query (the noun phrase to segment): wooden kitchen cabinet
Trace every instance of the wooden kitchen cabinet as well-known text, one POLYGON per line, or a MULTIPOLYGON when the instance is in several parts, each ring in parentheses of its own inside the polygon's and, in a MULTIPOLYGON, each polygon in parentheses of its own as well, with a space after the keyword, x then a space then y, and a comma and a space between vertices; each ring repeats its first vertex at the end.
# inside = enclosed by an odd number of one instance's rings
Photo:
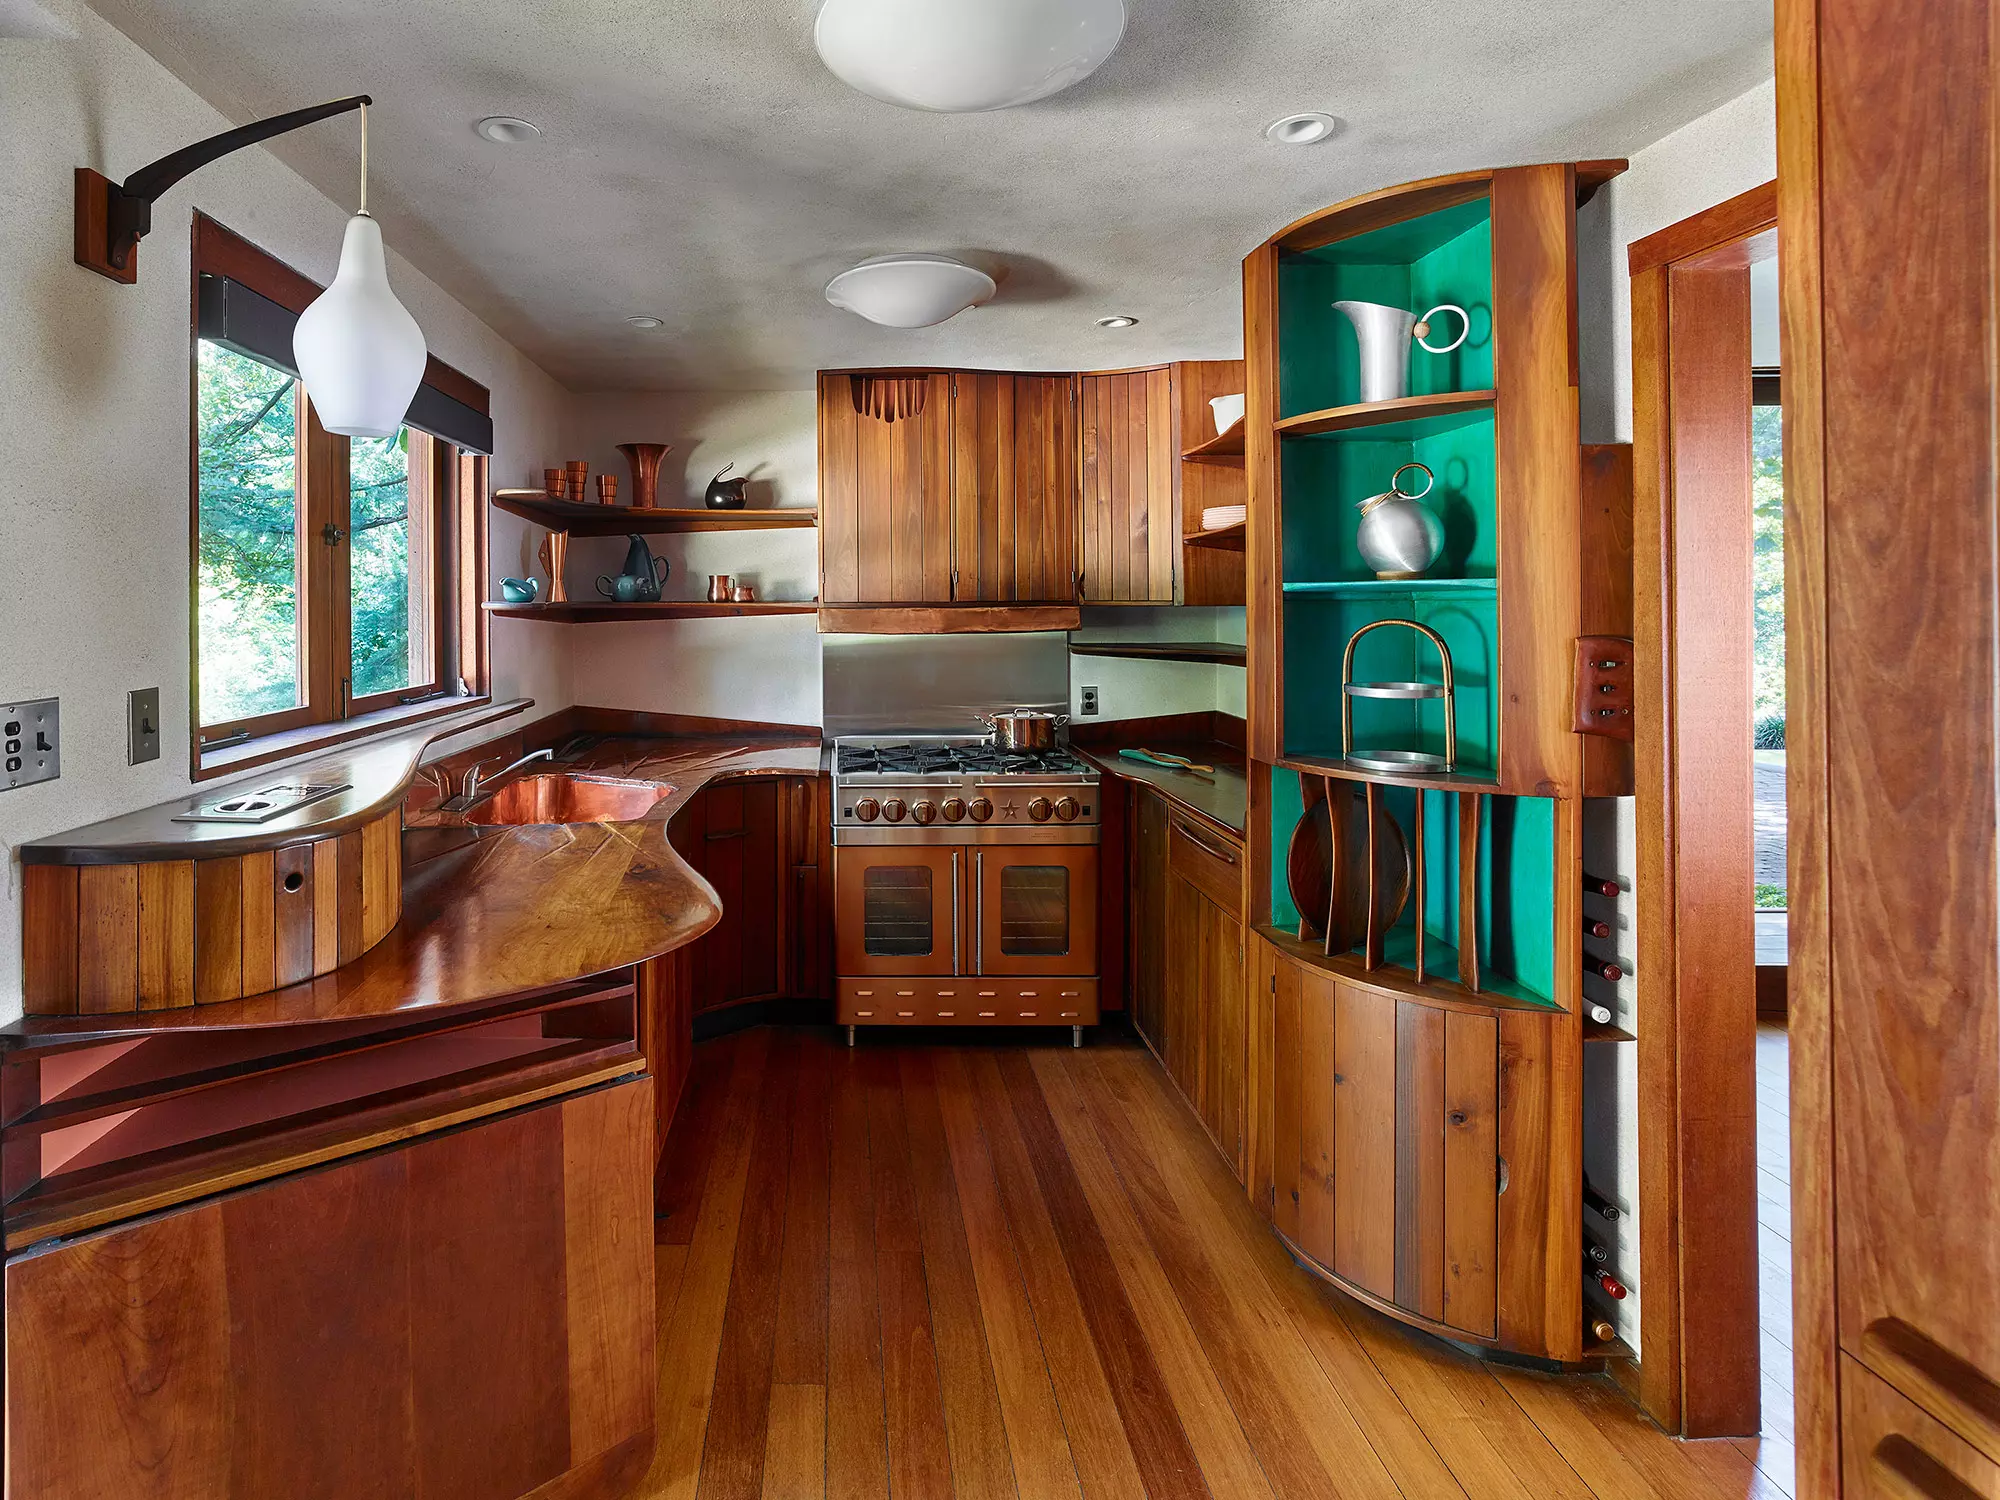
POLYGON ((1076 600, 1075 378, 1068 375, 1023 375, 961 371, 951 376, 953 563, 948 598, 956 602, 1069 604, 1076 600))
POLYGON ((1156 1055, 1165 1056, 1165 992, 1167 853, 1167 809, 1164 799, 1141 785, 1128 785, 1128 859, 1128 1008, 1134 1027, 1156 1055))
POLYGON ((1179 531, 1175 505, 1175 479, 1179 465, 1170 371, 1164 367, 1126 373, 1082 376, 1078 384, 1080 475, 1081 598, 1088 603, 1174 603, 1179 531))
POLYGON ((822 372, 818 385, 821 600, 825 605, 949 603, 951 596, 953 510, 951 376, 943 373, 887 374, 822 372), (893 421, 871 412, 884 406, 873 382, 890 385, 899 413, 893 421))

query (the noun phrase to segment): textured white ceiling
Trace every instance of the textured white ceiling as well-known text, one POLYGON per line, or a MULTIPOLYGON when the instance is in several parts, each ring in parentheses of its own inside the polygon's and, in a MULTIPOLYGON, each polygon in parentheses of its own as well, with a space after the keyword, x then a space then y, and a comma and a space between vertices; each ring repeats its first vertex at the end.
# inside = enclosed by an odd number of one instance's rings
MULTIPOLYGON (((1240 353, 1239 259, 1282 223, 1359 191, 1452 170, 1511 162, 1625 155, 1748 87, 1770 71, 1770 6, 1762 0, 1133 0, 1120 50, 1084 85, 1025 109, 959 116, 904 112, 851 91, 824 70, 810 44, 813 0, 92 0, 93 6, 238 121, 357 91, 374 95, 372 205, 394 246, 575 391, 800 386, 816 368, 867 363, 957 363, 1024 368, 1101 367, 1240 353), (932 330, 878 330, 822 301, 828 277, 869 254, 910 248, 960 254, 1002 279, 998 299, 932 330), (1345 122, 1333 141, 1305 148, 1269 145, 1259 132, 1273 117, 1313 108, 1345 122), (479 140, 472 123, 499 112, 539 123, 541 141, 506 147, 479 140), (1140 327, 1116 335, 1092 327, 1110 311, 1137 315, 1140 327), (665 328, 640 334, 621 321, 635 312, 662 316, 665 328)), ((350 116, 275 143, 279 154, 338 202, 355 194, 355 126, 350 116)))

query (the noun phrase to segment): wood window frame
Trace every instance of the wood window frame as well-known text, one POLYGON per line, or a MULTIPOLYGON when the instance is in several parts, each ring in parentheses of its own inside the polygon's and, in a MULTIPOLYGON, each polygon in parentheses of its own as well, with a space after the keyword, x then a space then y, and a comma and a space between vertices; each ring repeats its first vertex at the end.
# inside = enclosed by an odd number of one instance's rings
MULTIPOLYGON (((200 287, 203 274, 225 277, 298 314, 323 290, 318 284, 198 211, 194 216, 190 272, 189 421, 190 775, 199 782, 490 701, 488 627, 481 601, 487 566, 486 492, 489 458, 411 429, 412 541, 418 533, 416 492, 421 485, 426 516, 422 581, 429 594, 430 680, 359 697, 351 695, 351 534, 350 443, 322 428, 307 398, 298 402, 299 621, 301 706, 222 724, 201 723, 200 458, 198 441, 200 386, 200 287), (321 541, 328 526, 340 535, 336 544, 321 541)), ((485 388, 432 356, 424 382, 484 413, 490 397, 485 388)))

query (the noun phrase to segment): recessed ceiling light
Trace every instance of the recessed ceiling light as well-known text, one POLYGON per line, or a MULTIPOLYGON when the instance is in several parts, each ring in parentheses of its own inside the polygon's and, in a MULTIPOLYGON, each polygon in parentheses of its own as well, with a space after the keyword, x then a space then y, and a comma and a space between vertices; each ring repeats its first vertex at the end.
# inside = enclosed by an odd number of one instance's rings
POLYGON ((664 320, 658 316, 648 315, 634 315, 623 320, 631 327, 638 330, 647 331, 657 330, 664 326, 664 320))
POLYGON ((1330 137, 1338 127, 1338 121, 1330 115, 1319 112, 1304 112, 1279 119, 1267 126, 1263 132, 1266 139, 1281 144, 1303 145, 1317 143, 1330 137))
POLYGON ((1096 326, 1102 329, 1113 330, 1122 330, 1136 325, 1139 320, 1135 316, 1121 314, 1102 317, 1095 320, 1096 326))
POLYGON ((483 118, 475 125, 476 133, 487 141, 500 144, 513 144, 531 141, 539 137, 541 133, 539 127, 526 120, 515 117, 497 115, 483 118))

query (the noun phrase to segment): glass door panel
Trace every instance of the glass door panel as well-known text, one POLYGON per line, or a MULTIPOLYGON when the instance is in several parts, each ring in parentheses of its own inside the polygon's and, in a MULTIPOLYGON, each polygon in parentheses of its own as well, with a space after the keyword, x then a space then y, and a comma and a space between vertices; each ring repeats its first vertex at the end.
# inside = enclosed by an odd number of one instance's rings
POLYGON ((976 936, 973 972, 991 975, 1022 974, 1094 975, 1096 971, 1097 849, 1086 846, 1049 845, 981 848, 975 851, 976 936))
POLYGON ((836 939, 838 972, 842 975, 951 975, 960 971, 961 942, 957 922, 957 908, 966 851, 952 848, 875 846, 836 850, 837 886, 836 939))

